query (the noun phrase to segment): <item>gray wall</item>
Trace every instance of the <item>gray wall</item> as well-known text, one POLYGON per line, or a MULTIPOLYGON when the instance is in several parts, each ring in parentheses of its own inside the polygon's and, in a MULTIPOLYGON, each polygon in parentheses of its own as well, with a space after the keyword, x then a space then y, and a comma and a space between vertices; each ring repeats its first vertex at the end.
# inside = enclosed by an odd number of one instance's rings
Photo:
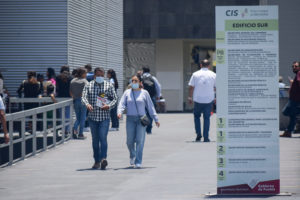
POLYGON ((123 0, 69 0, 68 5, 68 64, 74 68, 82 66, 88 63, 92 64, 93 67, 104 67, 106 70, 111 68, 115 70, 118 78, 120 92, 123 91, 123 15, 123 0))
POLYGON ((199 39, 203 38, 207 39, 210 38, 215 38, 215 5, 258 5, 260 0, 124 0, 124 39, 172 39, 177 38, 182 39, 195 38, 199 39))
POLYGON ((279 69, 280 67, 279 74, 283 77, 285 84, 289 84, 288 76, 294 78, 295 75, 292 72, 291 66, 293 61, 300 61, 300 21, 299 23, 300 15, 300 0, 286 0, 282 1, 278 0, 265 0, 268 5, 279 5, 279 69))
POLYGON ((26 71, 33 70, 45 74, 47 67, 55 67, 57 74, 61 65, 68 64, 73 68, 80 67, 90 62, 94 67, 101 66, 107 69, 111 68, 115 70, 119 79, 120 91, 123 90, 123 0, 58 0, 52 1, 48 0, 16 0, 8 1, 0 0, 0 70, 3 74, 5 79, 4 84, 8 88, 11 95, 16 95, 16 89, 26 77, 26 71))
POLYGON ((58 0, 54 1, 48 0, 38 1, 34 0, 26 1, 15 0, 7 1, 0 0, 0 71, 3 73, 5 86, 9 89, 11 95, 16 95, 17 86, 26 78, 26 72, 32 70, 45 73, 47 67, 57 68, 63 64, 67 63, 67 0, 58 0))

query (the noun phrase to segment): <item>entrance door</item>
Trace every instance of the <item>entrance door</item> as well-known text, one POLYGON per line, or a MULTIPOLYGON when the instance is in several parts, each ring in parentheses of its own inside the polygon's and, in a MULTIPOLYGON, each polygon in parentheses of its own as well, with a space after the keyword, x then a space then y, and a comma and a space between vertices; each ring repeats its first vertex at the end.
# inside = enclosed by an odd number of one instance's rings
POLYGON ((184 111, 192 111, 193 109, 193 105, 190 105, 188 102, 189 88, 188 84, 190 79, 192 75, 195 71, 199 70, 199 65, 201 60, 206 59, 208 59, 211 63, 212 68, 211 69, 215 71, 215 52, 214 48, 206 47, 201 46, 201 44, 191 43, 186 43, 184 49, 184 70, 183 68, 184 74, 184 83, 183 81, 184 87, 183 85, 184 91, 183 89, 184 95, 183 93, 184 101, 184 111))

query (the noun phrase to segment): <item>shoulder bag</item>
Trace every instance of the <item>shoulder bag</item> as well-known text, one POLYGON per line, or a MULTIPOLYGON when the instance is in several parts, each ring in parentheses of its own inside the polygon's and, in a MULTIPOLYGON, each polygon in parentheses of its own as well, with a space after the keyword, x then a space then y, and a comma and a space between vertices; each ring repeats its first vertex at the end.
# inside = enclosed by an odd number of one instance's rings
POLYGON ((146 114, 142 116, 139 115, 139 113, 135 97, 133 90, 131 90, 135 104, 137 112, 140 117, 140 121, 143 126, 148 126, 150 123, 150 121, 146 114))

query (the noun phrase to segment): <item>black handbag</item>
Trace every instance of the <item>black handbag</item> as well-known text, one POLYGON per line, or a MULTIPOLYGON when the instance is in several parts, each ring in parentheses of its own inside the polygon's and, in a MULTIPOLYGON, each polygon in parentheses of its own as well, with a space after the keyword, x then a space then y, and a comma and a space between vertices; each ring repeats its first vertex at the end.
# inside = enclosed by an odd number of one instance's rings
MULTIPOLYGON (((140 121, 143 126, 148 126, 150 123, 150 121, 148 117, 146 116, 148 115, 142 115, 144 116, 140 116, 140 121)), ((138 107, 137 106, 135 96, 133 91, 132 89, 132 93, 136 108, 138 115, 139 115, 138 107)))

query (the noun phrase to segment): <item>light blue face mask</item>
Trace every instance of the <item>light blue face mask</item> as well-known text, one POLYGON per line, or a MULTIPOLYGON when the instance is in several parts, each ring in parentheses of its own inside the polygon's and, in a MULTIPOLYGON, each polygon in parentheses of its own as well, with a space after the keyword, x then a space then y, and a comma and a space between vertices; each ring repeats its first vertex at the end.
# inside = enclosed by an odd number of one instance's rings
POLYGON ((132 90, 133 89, 138 89, 139 87, 139 83, 131 83, 132 90))
POLYGON ((100 84, 104 82, 104 77, 97 76, 95 79, 96 82, 100 84))

